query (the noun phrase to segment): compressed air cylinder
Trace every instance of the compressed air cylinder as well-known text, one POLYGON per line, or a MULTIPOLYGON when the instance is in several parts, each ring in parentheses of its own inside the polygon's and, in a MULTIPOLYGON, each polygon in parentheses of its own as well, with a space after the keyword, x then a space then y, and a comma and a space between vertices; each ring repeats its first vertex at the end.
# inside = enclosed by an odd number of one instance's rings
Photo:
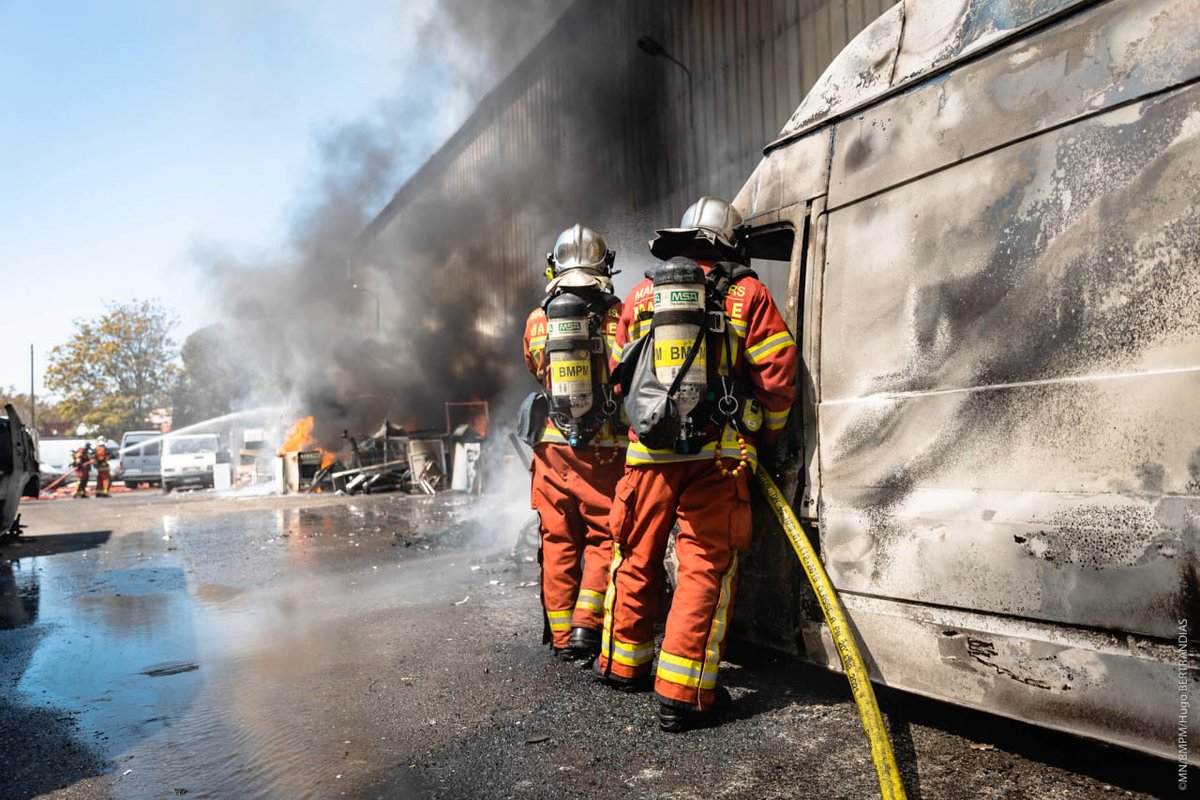
MULTIPOLYGON (((654 296, 654 362, 656 378, 666 387, 673 383, 697 337, 705 309, 705 280, 703 271, 699 264, 686 258, 676 257, 660 264, 653 276, 654 296)), ((707 388, 706 342, 701 340, 695 357, 684 376, 675 398, 680 417, 687 417, 701 400, 707 388)))
POLYGON ((593 393, 591 342, 589 337, 587 304, 578 296, 563 292, 546 305, 547 323, 547 340, 546 349, 549 354, 548 371, 553 410, 572 419, 583 417, 593 406, 593 393))

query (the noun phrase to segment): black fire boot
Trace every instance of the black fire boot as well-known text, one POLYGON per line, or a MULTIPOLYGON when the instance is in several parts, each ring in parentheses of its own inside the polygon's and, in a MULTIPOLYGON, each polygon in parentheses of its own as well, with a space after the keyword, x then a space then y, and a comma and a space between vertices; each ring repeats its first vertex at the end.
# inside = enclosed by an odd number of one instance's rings
POLYGON ((658 718, 660 727, 664 732, 677 733, 698 728, 711 727, 720 723, 732 704, 732 699, 727 689, 719 685, 715 690, 716 696, 712 705, 702 711, 695 705, 661 697, 658 718))
POLYGON ((597 679, 604 684, 619 691, 627 693, 637 693, 649 691, 653 686, 653 675, 647 675, 636 678, 628 678, 611 673, 607 675, 600 669, 599 660, 595 659, 592 665, 592 670, 597 679))
POLYGON ((567 647, 560 652, 560 657, 567 660, 583 660, 593 658, 600 653, 600 632, 596 630, 582 627, 576 627, 572 630, 567 647))

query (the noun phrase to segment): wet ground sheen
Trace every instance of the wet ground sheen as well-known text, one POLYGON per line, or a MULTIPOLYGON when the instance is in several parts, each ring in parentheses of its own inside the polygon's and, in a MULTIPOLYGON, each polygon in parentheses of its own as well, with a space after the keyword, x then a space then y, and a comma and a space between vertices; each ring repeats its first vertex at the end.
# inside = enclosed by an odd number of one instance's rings
MULTIPOLYGON (((24 507, 27 537, 0 546, 0 797, 560 797, 872 797, 878 794, 866 744, 842 678, 767 653, 734 650, 723 673, 737 703, 726 725, 677 737, 658 732, 650 696, 614 694, 573 664, 555 662, 541 646, 536 563, 510 548, 526 513, 510 498, 380 496, 222 499, 205 493, 182 497, 141 491, 102 501, 40 501, 24 507)), ((1171 793, 1175 765, 886 691, 881 696, 911 798, 1156 796, 1171 793)))

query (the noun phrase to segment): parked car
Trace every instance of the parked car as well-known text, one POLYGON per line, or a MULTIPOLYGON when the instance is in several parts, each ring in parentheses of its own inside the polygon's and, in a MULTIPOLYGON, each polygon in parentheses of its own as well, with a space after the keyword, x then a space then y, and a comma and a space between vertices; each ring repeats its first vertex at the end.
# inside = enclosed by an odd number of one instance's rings
POLYGON ((126 486, 133 486, 140 483, 145 483, 155 486, 159 485, 161 478, 161 450, 163 435, 160 431, 129 431, 123 435, 120 450, 120 470, 114 470, 113 478, 124 482, 126 486))
POLYGON ((161 473, 162 488, 165 493, 185 485, 196 485, 210 488, 214 487, 214 472, 219 446, 219 439, 216 433, 169 435, 162 438, 161 473))

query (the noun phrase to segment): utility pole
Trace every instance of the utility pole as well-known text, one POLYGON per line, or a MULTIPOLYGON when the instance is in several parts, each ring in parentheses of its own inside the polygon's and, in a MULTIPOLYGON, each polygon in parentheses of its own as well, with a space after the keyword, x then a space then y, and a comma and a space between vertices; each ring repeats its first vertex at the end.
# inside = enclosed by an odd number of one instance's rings
POLYGON ((30 392, 29 396, 30 402, 30 426, 33 430, 37 431, 36 422, 35 387, 34 350, 34 346, 31 342, 30 349, 30 392))

